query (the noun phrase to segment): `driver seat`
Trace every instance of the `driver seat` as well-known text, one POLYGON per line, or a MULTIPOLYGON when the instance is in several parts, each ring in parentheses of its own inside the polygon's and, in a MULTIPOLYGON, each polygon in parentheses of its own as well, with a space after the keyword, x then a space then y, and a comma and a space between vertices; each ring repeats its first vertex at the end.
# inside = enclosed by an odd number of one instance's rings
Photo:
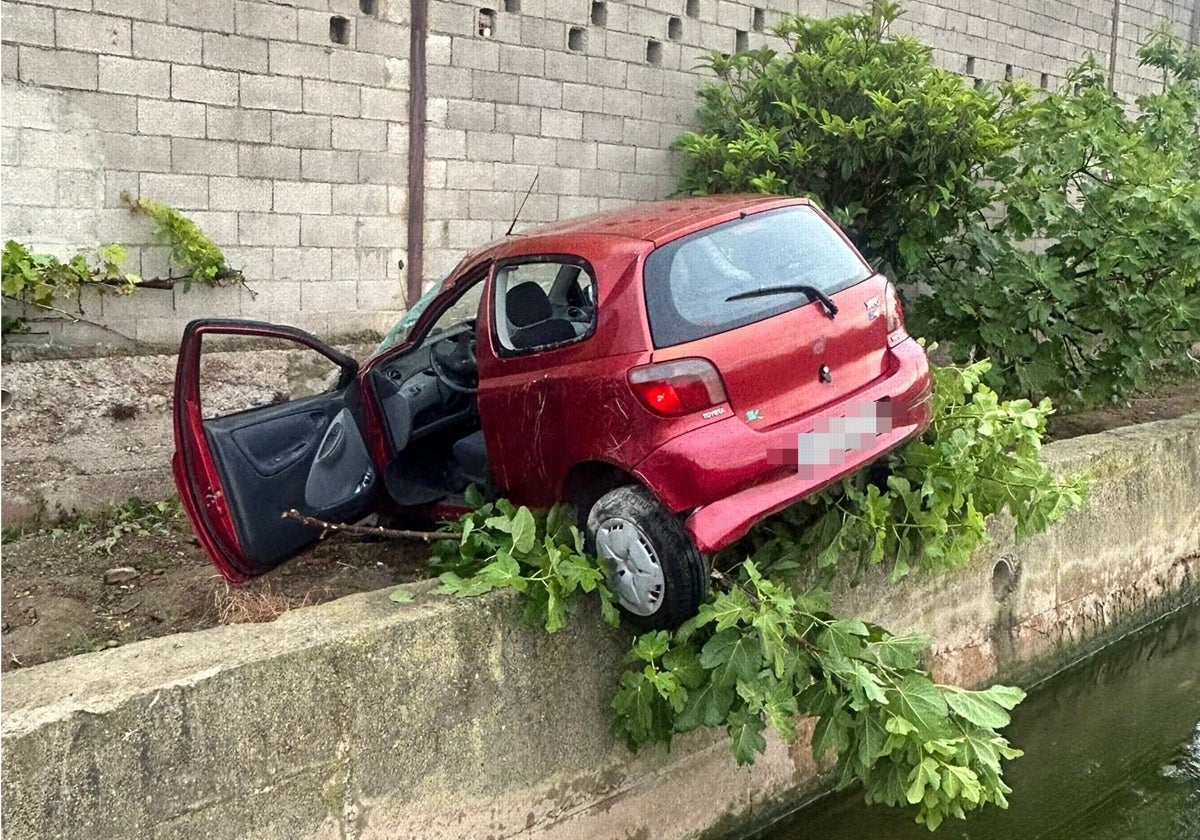
POLYGON ((513 328, 510 332, 510 340, 514 349, 526 349, 569 341, 576 338, 576 331, 569 321, 553 317, 553 310, 547 294, 537 282, 527 281, 518 284, 508 290, 505 299, 506 317, 513 328))

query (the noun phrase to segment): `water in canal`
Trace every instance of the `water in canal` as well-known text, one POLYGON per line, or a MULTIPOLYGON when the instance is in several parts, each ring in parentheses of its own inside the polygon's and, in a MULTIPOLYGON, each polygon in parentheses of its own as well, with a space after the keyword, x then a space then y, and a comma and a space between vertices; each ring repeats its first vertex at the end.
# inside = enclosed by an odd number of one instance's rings
POLYGON ((1200 604, 1196 604, 1102 651, 1099 655, 1041 685, 1018 707, 1006 735, 1026 756, 1007 765, 1006 778, 1013 790, 1008 811, 987 808, 965 821, 949 820, 933 834, 912 822, 911 814, 863 804, 860 790, 827 796, 756 836, 756 840, 1105 840, 1200 840, 1200 604))

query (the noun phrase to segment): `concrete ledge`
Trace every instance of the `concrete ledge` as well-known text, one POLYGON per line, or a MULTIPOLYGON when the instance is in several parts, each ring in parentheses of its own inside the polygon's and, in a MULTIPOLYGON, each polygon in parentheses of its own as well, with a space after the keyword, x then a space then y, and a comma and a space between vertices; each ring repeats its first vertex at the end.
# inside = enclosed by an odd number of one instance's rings
MULTIPOLYGON (((374 838, 529 837, 533 838, 698 837, 776 813, 811 792, 818 781, 805 744, 789 750, 775 741, 754 768, 736 769, 722 737, 703 733, 678 740, 671 754, 658 750, 632 755, 608 735, 608 706, 629 638, 585 614, 554 638, 522 626, 507 595, 462 602, 420 594, 412 605, 396 605, 378 591, 287 614, 273 624, 236 626, 154 640, 10 673, 3 678, 3 819, 6 838, 374 838)), ((1091 507, 1018 548, 1002 538, 982 550, 973 565, 952 575, 888 585, 881 576, 841 595, 841 608, 871 617, 896 630, 924 630, 937 640, 935 668, 943 678, 975 684, 1000 673, 1031 679, 1127 624, 1161 612, 1193 593, 1200 565, 1200 414, 1055 444, 1046 451, 1058 470, 1092 469, 1097 479, 1091 507)))

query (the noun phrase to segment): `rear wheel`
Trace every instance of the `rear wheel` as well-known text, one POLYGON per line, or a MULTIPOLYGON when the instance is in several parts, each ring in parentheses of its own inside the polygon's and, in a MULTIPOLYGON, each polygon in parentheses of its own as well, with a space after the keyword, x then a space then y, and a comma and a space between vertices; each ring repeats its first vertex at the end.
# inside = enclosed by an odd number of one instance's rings
POLYGON ((641 630, 673 628, 695 614, 708 589, 707 564, 677 518, 663 508, 653 495, 640 486, 626 486, 612 490, 600 497, 590 510, 587 520, 588 542, 605 568, 609 586, 629 624, 641 630))

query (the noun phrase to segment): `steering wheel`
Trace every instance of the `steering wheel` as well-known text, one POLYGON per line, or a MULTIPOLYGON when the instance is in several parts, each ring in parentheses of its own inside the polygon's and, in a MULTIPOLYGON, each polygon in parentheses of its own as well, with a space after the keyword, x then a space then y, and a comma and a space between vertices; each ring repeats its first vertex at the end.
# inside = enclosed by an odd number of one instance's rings
POLYGON ((476 340, 473 332, 464 332, 437 342, 430 349, 430 368, 438 379, 451 390, 462 394, 475 395, 478 390, 478 377, 476 353, 476 340), (446 345, 450 345, 451 350, 443 355, 438 349, 446 345))

